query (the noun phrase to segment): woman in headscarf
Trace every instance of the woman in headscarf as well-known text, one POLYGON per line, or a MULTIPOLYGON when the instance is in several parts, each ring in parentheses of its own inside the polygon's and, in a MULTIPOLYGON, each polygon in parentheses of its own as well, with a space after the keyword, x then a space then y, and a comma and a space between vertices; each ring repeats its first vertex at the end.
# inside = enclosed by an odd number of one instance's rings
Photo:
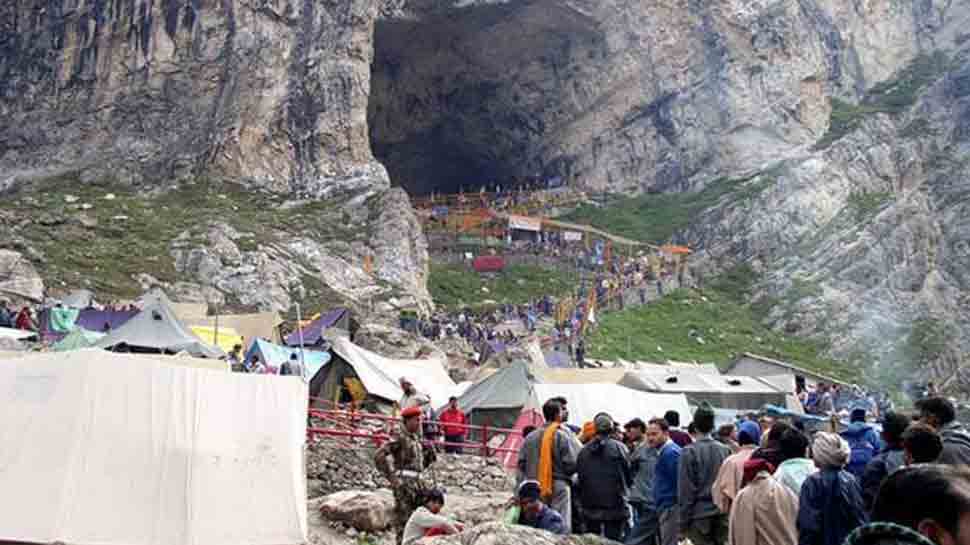
POLYGON ((799 545, 841 545, 849 534, 858 527, 868 522, 860 486, 853 475, 843 469, 850 459, 851 450, 847 442, 837 434, 818 432, 812 446, 812 458, 820 470, 806 479, 801 489, 797 522, 799 534, 799 545))
POLYGON ((32 317, 30 307, 24 306, 17 316, 15 322, 15 327, 18 329, 28 331, 36 331, 37 329, 36 325, 32 317))

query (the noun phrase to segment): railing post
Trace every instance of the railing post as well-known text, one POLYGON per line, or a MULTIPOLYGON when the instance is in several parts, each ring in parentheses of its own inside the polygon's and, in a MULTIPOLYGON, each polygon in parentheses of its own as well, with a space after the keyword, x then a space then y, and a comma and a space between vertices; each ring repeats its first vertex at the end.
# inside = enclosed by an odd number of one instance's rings
POLYGON ((488 425, 487 420, 482 426, 482 452, 481 457, 487 457, 488 453, 488 425))

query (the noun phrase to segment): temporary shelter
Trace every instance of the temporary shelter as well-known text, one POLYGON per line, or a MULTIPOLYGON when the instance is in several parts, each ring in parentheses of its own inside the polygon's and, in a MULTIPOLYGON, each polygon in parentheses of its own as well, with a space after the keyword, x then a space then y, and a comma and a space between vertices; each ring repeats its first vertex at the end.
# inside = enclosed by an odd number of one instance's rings
POLYGON ((432 406, 437 407, 446 403, 448 398, 456 389, 456 385, 445 370, 444 363, 438 358, 408 360, 390 359, 353 344, 346 336, 334 337, 331 349, 332 361, 325 368, 325 372, 319 373, 310 384, 311 393, 322 400, 335 401, 363 400, 367 398, 385 404, 399 401, 404 396, 398 380, 405 377, 410 380, 417 390, 431 398, 432 406))
POLYGON ((640 418, 645 421, 655 417, 661 417, 669 410, 674 410, 682 414, 688 414, 688 399, 683 393, 656 393, 640 391, 613 384, 602 383, 586 384, 562 384, 538 383, 533 385, 532 407, 539 409, 546 400, 555 397, 564 397, 568 402, 569 418, 568 423, 581 427, 585 422, 592 421, 598 412, 606 412, 617 422, 624 423, 634 418, 640 418))
POLYGON ((91 331, 77 327, 62 339, 51 346, 52 350, 60 352, 88 348, 95 346, 99 340, 105 336, 105 334, 91 331))
POLYGON ((231 329, 238 333, 244 340, 244 349, 248 349, 256 338, 261 338, 276 343, 281 341, 279 330, 282 320, 277 312, 261 312, 260 313, 238 314, 221 314, 217 316, 209 316, 191 319, 182 319, 186 324, 192 326, 201 326, 221 330, 225 328, 231 329))
POLYGON ((733 374, 739 374, 759 377, 769 375, 791 375, 804 377, 807 385, 814 385, 821 383, 848 385, 848 383, 829 376, 799 367, 790 363, 750 353, 744 353, 732 362, 726 371, 733 374))
POLYGON ((538 373, 538 377, 541 381, 545 382, 561 384, 593 384, 600 383, 615 384, 619 383, 627 371, 622 368, 580 368, 557 369, 550 368, 542 370, 538 373))
POLYGON ((224 357, 225 353, 220 349, 204 342, 180 322, 162 298, 156 298, 148 301, 142 311, 119 328, 111 332, 99 341, 96 346, 117 351, 169 353, 187 352, 194 356, 212 358, 224 357))
POLYGON ((638 390, 661 393, 684 393, 692 403, 708 402, 713 406, 728 409, 756 410, 767 404, 786 406, 786 392, 781 391, 753 377, 748 377, 689 372, 682 369, 672 369, 663 371, 628 371, 620 381, 621 385, 638 390))
POLYGON ((486 378, 470 386, 458 399, 458 407, 468 415, 471 423, 476 425, 487 424, 497 427, 512 427, 523 408, 528 405, 534 395, 532 389, 535 379, 524 360, 517 360, 510 365, 500 369, 486 378))
POLYGON ((167 360, 95 350, 81 350, 66 353, 33 355, 4 361, 0 368, 0 434, 4 443, 3 469, 0 473, 0 489, 17 492, 0 495, 0 541, 113 545, 239 545, 293 545, 307 542, 307 517, 303 451, 306 434, 306 386, 300 379, 214 372, 169 364, 167 360))
POLYGON ((102 332, 114 330, 122 326, 139 312, 137 309, 119 310, 108 309, 102 310, 87 308, 79 311, 68 330, 57 330, 54 326, 52 316, 54 309, 46 309, 40 313, 39 324, 42 338, 47 341, 55 341, 59 340, 75 327, 80 327, 90 331, 102 332))
POLYGON ((247 363, 253 360, 253 356, 259 356, 260 360, 268 366, 273 372, 278 373, 282 364, 290 360, 294 354, 303 361, 307 371, 307 378, 311 379, 330 362, 331 356, 330 352, 316 351, 306 349, 302 351, 302 356, 300 349, 281 346, 262 339, 256 339, 245 354, 245 359, 247 363))
POLYGON ((190 331, 204 341, 216 346, 226 352, 231 352, 236 345, 244 346, 244 339, 236 330, 228 327, 219 327, 219 328, 204 326, 189 326, 190 331))
POLYGON ((301 330, 296 331, 287 336, 285 344, 289 346, 318 346, 325 343, 324 333, 327 329, 334 328, 349 332, 349 313, 347 309, 343 308, 338 308, 327 313, 317 318, 301 330))
POLYGON ((12 328, 0 328, 0 339, 9 339, 15 341, 27 340, 37 336, 37 332, 28 331, 12 328))

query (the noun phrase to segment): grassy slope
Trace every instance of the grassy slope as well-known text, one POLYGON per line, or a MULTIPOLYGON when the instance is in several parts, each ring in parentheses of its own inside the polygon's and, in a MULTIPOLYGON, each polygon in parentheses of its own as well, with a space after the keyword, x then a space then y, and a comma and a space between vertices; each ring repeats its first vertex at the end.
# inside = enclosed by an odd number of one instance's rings
POLYGON ((477 306, 488 300, 500 303, 522 303, 532 299, 548 295, 555 296, 569 294, 576 285, 576 278, 555 269, 529 265, 511 265, 504 272, 493 275, 481 275, 464 266, 432 264, 428 286, 435 303, 450 308, 464 306, 477 306), (489 292, 481 291, 484 286, 489 292))
POLYGON ((772 171, 738 179, 722 178, 711 182, 700 192, 682 193, 646 194, 634 197, 613 196, 604 207, 584 205, 562 217, 566 221, 588 224, 611 233, 646 242, 659 243, 667 242, 677 232, 685 228, 703 211, 716 205, 724 198, 739 200, 751 198, 776 180, 776 175, 772 171))
POLYGON ((123 298, 138 295, 141 290, 131 276, 145 272, 167 283, 177 280, 170 252, 171 241, 185 231, 191 229, 202 230, 209 221, 222 221, 251 236, 236 241, 242 250, 253 250, 266 243, 277 241, 281 233, 304 234, 319 240, 333 238, 352 241, 355 233, 347 231, 337 203, 313 203, 283 211, 276 208, 282 201, 276 196, 247 190, 235 184, 201 181, 184 185, 151 198, 131 187, 108 183, 83 184, 71 177, 43 182, 0 199, 0 212, 6 211, 35 221, 14 232, 43 253, 45 261, 36 265, 53 287, 63 283, 66 288, 89 286, 101 294, 123 298), (95 227, 84 227, 76 219, 83 215, 98 222, 95 227), (66 195, 78 197, 76 203, 67 203, 66 195), (83 203, 94 205, 90 210, 80 210, 83 203), (115 200, 104 200, 107 194, 115 194, 115 200))
POLYGON ((742 267, 722 277, 719 282, 702 291, 677 290, 657 303, 640 308, 604 315, 587 344, 592 358, 656 361, 666 359, 717 363, 723 367, 740 353, 751 352, 778 359, 821 372, 852 380, 857 378, 857 372, 836 361, 821 356, 824 346, 816 341, 783 335, 773 331, 761 324, 761 311, 747 302, 752 272, 742 267), (703 344, 689 334, 692 330, 703 340, 703 344))

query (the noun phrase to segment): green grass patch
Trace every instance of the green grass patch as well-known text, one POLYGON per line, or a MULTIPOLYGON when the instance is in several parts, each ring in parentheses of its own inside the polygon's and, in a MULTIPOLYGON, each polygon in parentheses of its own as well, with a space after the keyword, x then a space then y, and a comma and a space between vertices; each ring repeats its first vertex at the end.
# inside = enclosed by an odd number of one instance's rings
MULTIPOLYGON (((825 149, 860 126, 864 119, 873 114, 884 113, 893 115, 902 113, 915 103, 921 91, 941 77, 950 66, 950 60, 945 53, 937 51, 932 54, 921 54, 891 78, 872 87, 859 104, 852 104, 832 97, 831 105, 830 126, 827 132, 815 145, 816 150, 825 149)), ((921 126, 915 125, 909 134, 917 134, 921 126)))
POLYGON ((29 184, 0 200, 0 209, 34 220, 15 232, 43 253, 44 261, 35 264, 50 285, 70 287, 89 286, 103 296, 125 298, 136 296, 142 291, 132 277, 144 272, 166 283, 178 280, 170 252, 172 241, 187 230, 191 232, 191 241, 204 246, 206 226, 213 221, 225 222, 245 235, 236 242, 242 251, 252 251, 267 243, 279 242, 284 236, 299 234, 319 240, 335 239, 352 241, 356 235, 339 214, 340 204, 332 201, 308 203, 285 210, 279 209, 283 197, 224 182, 195 180, 153 195, 140 188, 110 182, 82 183, 75 177, 68 176, 29 184), (67 202, 67 195, 78 197, 74 203, 67 202), (87 211, 81 207, 85 204, 92 205, 87 211), (104 198, 111 193, 114 199, 104 198))
POLYGON ((518 304, 548 295, 559 296, 570 294, 577 284, 577 277, 557 269, 531 265, 510 265, 501 273, 481 274, 464 265, 452 265, 432 264, 428 284, 429 290, 435 303, 450 308, 456 308, 464 306, 480 306, 487 301, 518 304))
POLYGON ((763 310, 749 304, 751 284, 754 275, 745 266, 728 273, 702 291, 678 290, 657 302, 648 306, 603 315, 587 344, 591 357, 613 360, 618 358, 649 361, 668 359, 716 363, 723 368, 741 353, 750 352, 782 360, 845 380, 854 380, 859 375, 856 370, 822 355, 826 347, 818 341, 780 334, 761 324, 763 310))
POLYGON ((660 244, 668 241, 677 232, 687 227, 704 211, 717 205, 725 198, 737 202, 750 202, 768 187, 777 181, 779 169, 741 178, 720 178, 709 183, 702 191, 686 193, 645 194, 635 197, 611 196, 604 206, 584 205, 562 217, 564 221, 591 225, 605 231, 632 239, 660 244))

